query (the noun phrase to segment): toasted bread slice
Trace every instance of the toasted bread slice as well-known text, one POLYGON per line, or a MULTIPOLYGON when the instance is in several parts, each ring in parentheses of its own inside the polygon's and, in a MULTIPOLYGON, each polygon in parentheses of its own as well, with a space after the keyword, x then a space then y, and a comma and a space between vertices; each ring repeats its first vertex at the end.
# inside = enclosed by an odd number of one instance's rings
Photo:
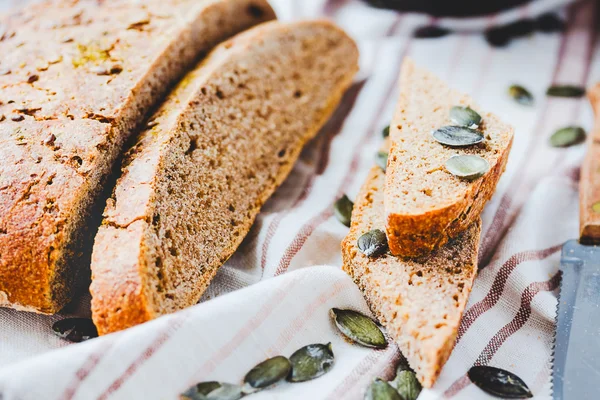
POLYGON ((231 256, 249 230, 262 205, 289 173, 304 144, 315 135, 334 110, 358 69, 358 51, 353 41, 342 31, 329 22, 313 21, 289 24, 267 23, 246 32, 221 45, 179 84, 152 119, 152 127, 141 133, 138 142, 129 152, 124 163, 121 177, 105 211, 105 218, 95 241, 92 263, 93 278, 91 287, 93 319, 101 334, 117 331, 196 303, 220 266, 231 256))
POLYGON ((494 193, 498 180, 505 169, 513 138, 513 129, 493 114, 483 112, 470 97, 450 88, 442 81, 429 72, 416 66, 412 60, 408 59, 403 64, 400 76, 400 96, 390 130, 391 147, 388 160, 385 189, 385 226, 390 248, 393 254, 411 258, 424 256, 462 233, 478 219, 486 203, 494 193), (483 124, 479 129, 483 132, 485 139, 481 144, 460 148, 448 147, 437 142, 432 135, 432 131, 446 125, 453 125, 449 118, 449 112, 452 106, 469 106, 482 116, 483 124), (487 160, 491 168, 483 176, 473 181, 466 180, 453 175, 445 167, 445 163, 451 156, 464 154, 477 155, 487 160))
POLYGON ((352 215, 351 230, 342 243, 343 269, 351 276, 362 291, 370 307, 415 371, 418 379, 424 387, 431 387, 435 382, 454 345, 461 318, 477 272, 477 259, 480 237, 481 223, 479 218, 458 238, 448 243, 422 261, 407 260, 388 254, 375 258, 366 257, 357 247, 357 240, 363 234, 373 229, 384 229, 384 172, 378 167, 373 167, 356 200, 352 215))

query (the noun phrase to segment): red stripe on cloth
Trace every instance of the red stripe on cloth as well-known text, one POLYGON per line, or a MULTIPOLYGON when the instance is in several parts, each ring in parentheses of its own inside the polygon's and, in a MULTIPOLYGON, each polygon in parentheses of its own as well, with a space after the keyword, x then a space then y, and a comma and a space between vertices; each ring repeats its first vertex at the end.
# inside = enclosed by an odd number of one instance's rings
MULTIPOLYGON (((530 318, 532 311, 531 304, 534 298, 539 292, 546 291, 552 291, 556 289, 560 281, 560 273, 556 273, 550 280, 541 282, 533 282, 524 290, 521 296, 521 304, 519 309, 514 318, 494 335, 474 363, 474 365, 487 365, 496 353, 508 338, 520 330, 530 318)), ((444 393, 444 398, 449 398, 454 396, 471 383, 466 375, 464 375, 454 382, 444 393)))
POLYGON ((544 259, 559 251, 562 247, 562 244, 539 250, 531 250, 518 253, 510 257, 502 266, 497 273, 490 289, 486 296, 467 310, 464 314, 459 329, 456 341, 457 344, 473 323, 483 314, 494 306, 499 300, 504 290, 508 278, 515 268, 520 264, 527 261, 535 261, 544 259))
POLYGON ((59 398, 63 400, 71 400, 75 395, 81 384, 98 364, 102 358, 103 355, 109 351, 113 344, 113 342, 106 342, 104 345, 100 346, 88 357, 84 363, 76 372, 71 382, 59 398))
MULTIPOLYGON (((513 190, 508 190, 502 197, 490 226, 483 237, 479 258, 479 262, 480 268, 486 267, 491 260, 497 244, 504 235, 509 224, 512 207, 515 204, 513 196, 515 193, 524 192, 521 190, 517 190, 523 182, 527 178, 527 174, 515 174, 509 186, 513 190)), ((530 156, 523 157, 521 161, 519 170, 527 171, 527 165, 531 162, 535 162, 536 157, 531 156, 539 147, 536 138, 543 133, 547 118, 546 117, 551 99, 544 97, 544 102, 542 110, 534 128, 532 137, 526 147, 526 153, 530 156)), ((554 67, 552 77, 552 83, 555 83, 561 68, 564 64, 567 47, 570 42, 568 39, 578 32, 576 31, 580 28, 573 23, 573 8, 569 8, 569 12, 567 32, 562 37, 556 64, 554 67)))
POLYGON ((323 8, 323 14, 326 16, 330 17, 334 15, 338 10, 346 4, 348 0, 327 0, 323 8))
MULTIPOLYGON (((287 271, 291 261, 300 250, 308 238, 314 231, 317 227, 329 219, 333 214, 333 210, 331 205, 333 199, 327 202, 327 208, 323 209, 320 213, 311 218, 300 230, 286 249, 276 269, 275 276, 279 275, 287 271)), ((346 187, 351 184, 354 179, 360 160, 360 151, 375 132, 386 106, 394 92, 395 86, 391 84, 386 94, 385 94, 371 123, 355 149, 351 165, 344 178, 341 185, 335 193, 335 198, 340 197, 344 192, 346 187)), ((400 56, 397 63, 394 76, 394 81, 399 73, 402 60, 409 50, 411 45, 410 39, 408 39, 400 56)))
POLYGON ((184 322, 190 314, 188 313, 180 313, 171 319, 169 327, 157 336, 152 342, 127 368, 118 378, 114 380, 110 386, 96 399, 98 400, 104 400, 117 391, 132 375, 149 359, 168 341, 184 322))
POLYGON ((288 215, 296 208, 302 204, 311 193, 317 175, 321 175, 326 168, 329 161, 331 144, 336 136, 340 133, 346 119, 352 110, 360 93, 365 85, 366 80, 362 80, 354 83, 344 96, 338 108, 333 115, 330 121, 326 124, 322 130, 324 136, 318 135, 322 139, 319 147, 317 164, 306 181, 299 197, 288 207, 284 210, 278 213, 268 226, 266 235, 261 250, 261 270, 264 271, 267 261, 269 247, 282 219, 288 215))

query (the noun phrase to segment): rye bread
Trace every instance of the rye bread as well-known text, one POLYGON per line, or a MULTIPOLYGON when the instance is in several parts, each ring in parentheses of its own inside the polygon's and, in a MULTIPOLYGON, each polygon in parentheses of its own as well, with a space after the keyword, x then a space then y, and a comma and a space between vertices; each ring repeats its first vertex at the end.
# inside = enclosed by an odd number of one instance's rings
POLYGON ((384 229, 384 191, 385 173, 378 167, 373 166, 355 201, 350 231, 342 243, 343 269, 351 276, 362 291, 373 312, 395 342, 416 373, 418 379, 424 387, 432 387, 454 346, 458 329, 477 271, 477 258, 480 239, 481 222, 478 218, 462 235, 432 253, 421 261, 408 260, 388 254, 375 258, 366 257, 357 247, 357 240, 363 234, 373 229, 384 229))
POLYGON ((261 207, 290 171, 304 144, 315 135, 334 110, 358 69, 358 51, 353 41, 343 32, 329 22, 315 21, 289 24, 267 23, 247 31, 220 45, 179 84, 151 119, 151 127, 141 133, 137 143, 127 154, 119 181, 105 211, 105 218, 96 237, 92 259, 92 317, 101 335, 120 330, 197 303, 218 268, 230 257, 248 232, 261 207))
POLYGON ((0 306, 45 313, 56 313, 71 299, 76 281, 87 274, 95 225, 88 221, 99 199, 102 188, 127 139, 171 85, 207 51, 217 43, 255 24, 275 18, 266 0, 152 0, 142 2, 115 0, 111 1, 48 1, 13 12, 0 22, 0 88, 0 211, 0 306))
POLYGON ((400 76, 400 96, 390 129, 391 147, 388 160, 385 188, 385 214, 386 228, 390 249, 394 255, 413 258, 425 256, 462 233, 478 219, 487 201, 492 197, 499 179, 505 169, 513 138, 513 128, 494 115, 481 110, 470 97, 453 89, 430 72, 416 66, 412 60, 408 59, 403 64, 400 76), (450 107, 459 105, 469 106, 482 116, 483 124, 479 129, 483 132, 485 139, 481 144, 463 148, 453 148, 442 145, 433 138, 431 132, 443 126, 452 125, 449 116, 450 107), (491 167, 485 175, 473 181, 464 180, 451 174, 443 165, 451 156, 465 154, 477 155, 486 159, 491 167))

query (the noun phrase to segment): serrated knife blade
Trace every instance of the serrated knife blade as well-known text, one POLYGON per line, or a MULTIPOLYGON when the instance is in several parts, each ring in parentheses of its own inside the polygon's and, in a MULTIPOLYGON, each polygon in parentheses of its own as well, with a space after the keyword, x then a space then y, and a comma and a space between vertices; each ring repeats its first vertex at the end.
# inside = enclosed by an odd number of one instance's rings
POLYGON ((572 399, 591 400, 600 399, 600 247, 582 245, 575 239, 566 243, 563 248, 560 268, 562 273, 558 308, 554 355, 553 378, 553 392, 555 400, 568 400, 572 399))
POLYGON ((589 147, 581 169, 580 188, 580 239, 568 241, 563 247, 561 261, 561 281, 557 307, 555 341, 552 379, 554 400, 600 400, 600 245, 600 179, 600 82, 587 93, 596 116, 595 127, 589 139, 589 147))

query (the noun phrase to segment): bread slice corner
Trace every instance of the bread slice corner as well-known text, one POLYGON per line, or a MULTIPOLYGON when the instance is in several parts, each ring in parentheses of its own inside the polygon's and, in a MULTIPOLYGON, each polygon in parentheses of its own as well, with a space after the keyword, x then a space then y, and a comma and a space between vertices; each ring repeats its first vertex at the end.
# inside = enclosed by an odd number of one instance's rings
POLYGON ((513 128, 491 113, 483 111, 469 96, 451 88, 444 82, 430 72, 417 66, 411 59, 405 59, 400 74, 400 94, 390 130, 391 147, 389 154, 385 188, 385 226, 392 254, 410 258, 416 258, 425 256, 462 233, 478 219, 486 203, 492 196, 499 180, 505 169, 513 138, 513 128), (481 144, 460 148, 449 147, 436 142, 431 133, 442 126, 453 125, 448 115, 452 106, 469 106, 482 116, 483 124, 479 128, 486 138, 481 144), (487 160, 491 168, 482 176, 472 182, 452 175, 445 167, 445 162, 452 156, 466 154, 477 155, 487 160))

